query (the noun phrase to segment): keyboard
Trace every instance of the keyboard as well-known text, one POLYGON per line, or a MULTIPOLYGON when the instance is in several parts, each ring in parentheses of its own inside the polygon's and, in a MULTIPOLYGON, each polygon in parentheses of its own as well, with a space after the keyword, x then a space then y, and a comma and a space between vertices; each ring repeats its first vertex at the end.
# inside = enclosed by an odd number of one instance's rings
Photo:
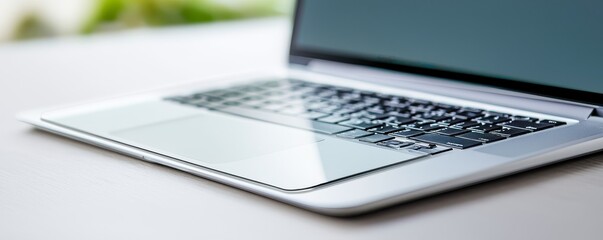
POLYGON ((523 116, 468 107, 459 106, 406 97, 291 79, 280 79, 233 86, 226 88, 200 92, 193 94, 164 98, 168 101, 274 123, 308 130, 390 149, 409 149, 430 154, 437 154, 453 149, 466 149, 567 124, 560 121, 523 116))

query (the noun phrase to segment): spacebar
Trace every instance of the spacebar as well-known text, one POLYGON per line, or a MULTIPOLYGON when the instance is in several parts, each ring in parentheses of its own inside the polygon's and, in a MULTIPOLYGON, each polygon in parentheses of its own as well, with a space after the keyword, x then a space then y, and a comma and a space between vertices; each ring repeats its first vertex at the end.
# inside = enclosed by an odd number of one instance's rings
POLYGON ((352 128, 344 126, 310 120, 308 119, 285 115, 253 109, 231 106, 233 107, 229 107, 217 109, 217 111, 251 118, 270 122, 283 125, 304 129, 326 134, 334 134, 349 130, 353 129, 352 128))

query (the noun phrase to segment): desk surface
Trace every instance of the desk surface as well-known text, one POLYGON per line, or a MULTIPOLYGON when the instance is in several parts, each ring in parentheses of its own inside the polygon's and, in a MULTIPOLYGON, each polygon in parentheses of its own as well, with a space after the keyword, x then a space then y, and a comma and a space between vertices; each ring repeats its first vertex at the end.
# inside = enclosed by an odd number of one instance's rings
POLYGON ((33 41, 0 46, 0 239, 183 239, 377 239, 601 239, 603 232, 603 154, 599 153, 479 185, 401 205, 361 217, 343 219, 322 216, 165 167, 145 162, 36 130, 15 120, 14 115, 20 110, 77 102, 193 80, 225 72, 272 68, 285 61, 289 23, 283 18, 166 29, 142 30, 78 38, 33 41))

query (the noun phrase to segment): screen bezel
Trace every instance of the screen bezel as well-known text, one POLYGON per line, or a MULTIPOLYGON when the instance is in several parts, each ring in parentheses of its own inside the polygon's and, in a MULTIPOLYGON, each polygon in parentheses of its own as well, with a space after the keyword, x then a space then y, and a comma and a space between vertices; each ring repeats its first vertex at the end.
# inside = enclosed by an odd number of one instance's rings
POLYGON ((597 105, 603 105, 603 93, 597 93, 559 87, 532 83, 525 82, 520 79, 512 79, 488 76, 450 70, 418 67, 413 65, 387 62, 382 59, 369 59, 358 56, 322 51, 315 49, 305 49, 299 46, 296 41, 299 29, 298 26, 302 13, 301 11, 304 0, 296 0, 294 20, 289 52, 290 62, 300 64, 295 59, 305 58, 309 60, 316 59, 373 67, 402 72, 429 76, 476 84, 537 95, 541 96, 561 99, 565 100, 597 105))

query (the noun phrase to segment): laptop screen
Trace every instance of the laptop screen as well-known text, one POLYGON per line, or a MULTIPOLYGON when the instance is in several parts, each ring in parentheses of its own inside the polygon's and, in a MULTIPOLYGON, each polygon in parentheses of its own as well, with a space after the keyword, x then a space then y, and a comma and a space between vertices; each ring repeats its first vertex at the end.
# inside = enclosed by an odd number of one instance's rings
POLYGON ((589 103, 603 104, 603 2, 592 0, 558 1, 534 0, 529 1, 511 0, 504 1, 462 0, 458 1, 390 0, 352 1, 346 0, 304 0, 298 2, 291 52, 292 56, 323 59, 371 66, 454 79, 589 103))

